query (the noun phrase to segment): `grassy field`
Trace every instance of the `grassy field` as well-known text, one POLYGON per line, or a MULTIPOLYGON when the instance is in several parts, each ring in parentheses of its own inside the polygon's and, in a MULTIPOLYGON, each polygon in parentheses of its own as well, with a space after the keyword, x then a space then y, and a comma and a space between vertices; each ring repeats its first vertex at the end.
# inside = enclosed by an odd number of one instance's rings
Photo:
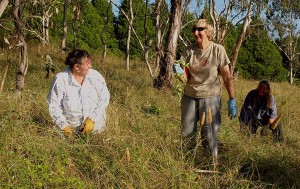
MULTIPOLYGON (((285 140, 283 144, 279 145, 273 143, 270 137, 263 138, 256 136, 249 138, 239 133, 239 126, 238 119, 230 120, 227 116, 227 95, 224 88, 222 96, 223 98, 222 125, 219 138, 224 145, 219 151, 219 173, 198 173, 196 170, 209 168, 210 161, 199 153, 195 155, 184 153, 181 148, 180 139, 180 100, 175 90, 159 90, 154 89, 145 65, 141 62, 133 61, 129 72, 125 70, 125 60, 115 57, 108 57, 104 65, 100 65, 100 57, 94 54, 93 67, 101 72, 105 78, 111 94, 111 99, 107 114, 107 130, 103 133, 82 138, 63 140, 53 127, 46 103, 46 98, 52 79, 45 79, 45 66, 47 54, 51 56, 58 70, 62 70, 65 56, 60 54, 56 47, 41 47, 37 45, 30 48, 29 65, 25 81, 25 87, 20 96, 15 93, 15 76, 18 66, 17 52, 9 51, 0 52, 0 79, 3 80, 3 72, 5 63, 9 62, 9 71, 5 82, 4 89, 0 95, 0 188, 153 188, 158 189, 175 188, 300 188, 300 143, 299 138, 300 126, 300 88, 286 83, 271 83, 278 107, 279 114, 283 115, 283 128, 285 140)), ((239 110, 245 97, 249 90, 256 88, 258 81, 240 80, 235 81, 236 98, 239 110)), ((174 79, 174 86, 177 85, 174 79)))

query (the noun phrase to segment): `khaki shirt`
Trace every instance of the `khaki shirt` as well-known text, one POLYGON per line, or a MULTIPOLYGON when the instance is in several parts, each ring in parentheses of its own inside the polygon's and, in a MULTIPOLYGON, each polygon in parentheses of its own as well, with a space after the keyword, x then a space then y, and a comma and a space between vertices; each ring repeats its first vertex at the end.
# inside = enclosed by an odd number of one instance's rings
POLYGON ((221 91, 221 86, 220 69, 229 64, 230 61, 223 46, 220 45, 213 42, 210 42, 209 46, 203 50, 199 49, 197 44, 192 44, 194 45, 187 46, 184 52, 181 57, 181 60, 185 62, 185 63, 189 63, 188 68, 189 74, 187 83, 185 87, 184 92, 187 96, 198 98, 204 98, 219 95, 221 91))

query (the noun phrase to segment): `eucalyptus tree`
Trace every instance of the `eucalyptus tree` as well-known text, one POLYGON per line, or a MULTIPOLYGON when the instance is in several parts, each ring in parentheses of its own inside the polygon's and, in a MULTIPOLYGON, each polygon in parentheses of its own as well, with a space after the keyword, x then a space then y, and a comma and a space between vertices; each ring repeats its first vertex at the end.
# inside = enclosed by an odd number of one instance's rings
POLYGON ((61 30, 63 31, 62 35, 61 48, 62 52, 65 52, 66 50, 66 46, 67 30, 67 22, 68 8, 68 4, 69 4, 68 0, 64 0, 63 18, 62 25, 63 29, 61 30))
MULTIPOLYGON (((119 15, 116 22, 117 28, 116 26, 116 31, 119 42, 120 49, 124 52, 124 48, 121 47, 124 46, 125 38, 127 42, 126 51, 129 58, 129 44, 131 51, 131 55, 139 57, 144 56, 144 60, 149 72, 152 79, 157 75, 155 74, 159 66, 156 66, 155 70, 152 69, 151 64, 148 59, 149 55, 149 50, 151 46, 154 36, 154 32, 153 19, 149 16, 152 12, 151 8, 149 11, 148 1, 144 2, 145 7, 139 7, 141 4, 136 8, 134 2, 136 3, 136 1, 132 1, 132 5, 128 4, 124 1, 121 6, 116 5, 114 1, 111 2, 119 9, 121 16, 119 15), (131 34, 131 30, 135 37, 132 41, 129 34, 131 34), (141 48, 139 49, 136 48, 137 44, 141 48), (140 15, 142 11, 145 14, 140 15), (128 14, 131 14, 130 19, 128 14), (127 29, 127 37, 126 34, 126 27, 127 29)), ((128 58, 127 60, 127 70, 129 69, 128 58)))
POLYGON ((147 10, 148 5, 142 0, 138 0, 132 1, 132 6, 130 6, 130 0, 123 0, 120 6, 115 5, 119 9, 119 13, 116 22, 116 34, 119 41, 119 47, 122 52, 126 52, 126 48, 128 32, 128 29, 130 25, 130 20, 133 19, 131 29, 135 37, 131 39, 130 48, 130 52, 131 56, 139 57, 143 57, 144 53, 145 40, 149 40, 153 38, 155 32, 154 27, 152 21, 153 19, 148 16, 152 13, 147 13, 148 9, 147 10), (130 18, 130 7, 132 10, 133 18, 130 18), (147 38, 145 35, 145 24, 146 22, 147 34, 147 38), (145 19, 146 16, 146 21, 145 19))
POLYGON ((17 34, 19 43, 18 44, 19 52, 20 56, 20 60, 19 71, 18 70, 17 75, 16 88, 17 92, 21 92, 22 88, 23 89, 25 81, 25 76, 27 71, 28 65, 28 48, 27 44, 25 40, 24 33, 24 28, 22 24, 22 16, 20 8, 20 1, 18 0, 13 0, 13 12, 15 29, 17 34))
MULTIPOLYGON (((130 60, 129 62, 130 54, 130 50, 131 34, 131 30, 132 30, 131 28, 133 25, 134 16, 133 11, 133 7, 132 7, 133 5, 132 0, 129 0, 129 13, 128 20, 129 18, 128 23, 129 21, 128 26, 127 34, 126 49, 126 67, 128 71, 130 68, 130 60)), ((144 50, 144 47, 143 48, 144 50)))
MULTIPOLYGON (((159 68, 159 65, 161 57, 163 54, 162 46, 163 42, 163 37, 165 33, 166 30, 162 28, 166 28, 166 24, 168 23, 168 19, 164 19, 164 18, 162 15, 161 7, 165 7, 163 6, 165 2, 164 0, 157 0, 155 4, 155 14, 153 17, 155 16, 156 20, 155 24, 156 40, 155 47, 156 55, 155 74, 159 68)), ((165 18, 168 18, 166 15, 165 18)))
POLYGON ((287 61, 287 66, 289 70, 289 79, 291 85, 293 82, 295 75, 299 70, 299 49, 295 48, 298 46, 297 43, 299 39, 300 33, 300 29, 297 24, 300 20, 300 1, 294 0, 272 0, 269 5, 269 8, 266 13, 267 23, 269 31, 272 33, 272 37, 275 39, 274 42, 279 50, 287 61))
MULTIPOLYGON (((80 41, 80 37, 78 37, 78 33, 80 33, 81 32, 80 29, 84 21, 82 12, 86 4, 90 3, 86 0, 76 0, 71 2, 72 3, 70 7, 72 12, 70 21, 72 36, 71 36, 72 38, 73 48, 78 48, 78 41, 80 41)), ((83 30, 82 32, 85 33, 83 30)), ((86 8, 87 9, 91 7, 86 8)), ((88 12, 87 13, 88 15, 88 12)))
POLYGON ((251 27, 256 27, 253 25, 251 25, 252 17, 259 17, 263 10, 265 10, 267 7, 268 0, 232 0, 224 1, 224 5, 219 14, 217 13, 215 0, 208 0, 207 4, 209 8, 209 14, 214 26, 215 30, 215 41, 220 44, 224 43, 225 39, 229 34, 231 32, 235 30, 235 28, 230 26, 233 20, 238 20, 234 22, 236 26, 243 25, 236 40, 234 47, 231 52, 230 59, 232 64, 231 68, 231 72, 233 72, 236 66, 239 52, 243 41, 247 38, 248 32, 251 27))
POLYGON ((30 33, 41 40, 43 44, 47 44, 50 42, 49 37, 49 30, 51 27, 52 23, 51 18, 54 14, 58 14, 58 7, 61 3, 60 4, 60 0, 39 0, 41 1, 33 0, 29 0, 31 1, 27 1, 27 4, 25 8, 26 8, 28 12, 27 14, 27 18, 23 18, 27 21, 25 22, 26 26, 25 29, 30 33))
POLYGON ((181 30, 181 26, 182 20, 181 22, 184 2, 183 0, 171 0, 171 5, 170 16, 169 21, 170 19, 168 31, 166 38, 166 42, 164 50, 164 53, 160 60, 160 68, 159 75, 155 78, 154 83, 153 83, 156 88, 160 89, 164 87, 169 88, 171 88, 172 70, 172 66, 175 61, 176 57, 176 53, 178 42, 179 35, 181 30))

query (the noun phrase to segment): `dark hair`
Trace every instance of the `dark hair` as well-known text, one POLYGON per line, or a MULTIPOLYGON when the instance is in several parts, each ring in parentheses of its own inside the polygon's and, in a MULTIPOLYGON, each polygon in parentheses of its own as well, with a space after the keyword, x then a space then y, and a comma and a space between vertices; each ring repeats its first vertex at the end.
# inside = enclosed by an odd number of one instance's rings
POLYGON ((262 84, 262 83, 266 85, 267 85, 268 89, 270 89, 270 83, 266 80, 262 80, 258 83, 261 84, 262 84))
POLYGON ((65 63, 65 65, 70 65, 68 66, 72 69, 73 68, 75 64, 81 64, 81 59, 86 57, 89 58, 90 58, 90 57, 89 53, 86 50, 76 49, 72 51, 71 51, 66 58, 65 63))
POLYGON ((261 84, 265 84, 269 90, 268 94, 264 97, 259 97, 258 93, 255 98, 255 101, 258 101, 258 99, 262 99, 265 100, 267 107, 270 108, 272 104, 272 95, 271 91, 270 84, 267 80, 262 80, 260 81, 258 86, 261 84))

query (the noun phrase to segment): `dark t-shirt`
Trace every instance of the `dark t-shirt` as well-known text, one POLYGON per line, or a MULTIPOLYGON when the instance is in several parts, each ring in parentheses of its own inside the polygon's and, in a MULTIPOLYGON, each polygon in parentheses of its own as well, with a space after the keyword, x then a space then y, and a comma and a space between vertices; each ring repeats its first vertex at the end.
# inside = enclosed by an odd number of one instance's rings
POLYGON ((254 124, 260 126, 268 124, 269 117, 270 118, 276 118, 277 116, 277 109, 275 100, 273 94, 271 98, 271 103, 270 107, 267 107, 267 102, 264 100, 256 100, 256 103, 255 100, 255 96, 257 95, 257 91, 256 89, 251 91, 247 95, 241 110, 239 120, 243 123, 247 125, 251 124, 252 125, 254 124))

